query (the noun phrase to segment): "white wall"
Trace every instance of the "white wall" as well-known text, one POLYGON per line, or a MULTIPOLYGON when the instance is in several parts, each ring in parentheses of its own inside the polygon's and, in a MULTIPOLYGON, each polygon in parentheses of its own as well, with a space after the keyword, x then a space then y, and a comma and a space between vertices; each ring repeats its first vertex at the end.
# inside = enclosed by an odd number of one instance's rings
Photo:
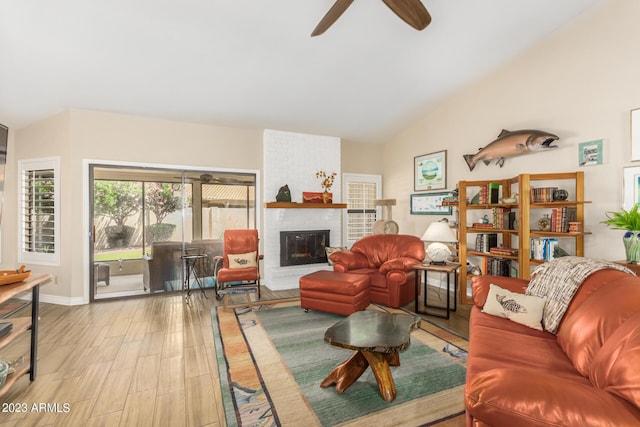
MULTIPOLYGON (((302 203, 302 192, 322 192, 321 180, 314 174, 321 170, 327 174, 338 173, 331 189, 334 202, 341 203, 341 138, 294 133, 272 130, 264 130, 264 201, 274 201, 280 187, 287 184, 291 192, 292 202, 302 203)), ((300 276, 321 269, 329 269, 327 264, 317 264, 280 267, 280 231, 321 230, 330 230, 331 245, 338 246, 342 245, 341 212, 337 209, 281 209, 265 209, 264 214, 263 248, 264 252, 264 284, 272 290, 297 288, 300 276)))
POLYGON ((520 173, 538 173, 583 170, 585 174, 585 195, 593 203, 586 205, 585 229, 593 234, 585 239, 585 255, 605 259, 624 259, 622 232, 611 230, 599 222, 605 219, 604 212, 619 209, 622 204, 622 167, 630 164, 630 110, 640 107, 640 50, 637 44, 640 39, 640 2, 633 0, 609 0, 574 21, 506 65, 440 103, 438 108, 426 115, 384 146, 384 198, 396 198, 399 204, 394 211, 394 219, 406 233, 420 235, 434 218, 409 214, 409 196, 413 191, 413 157, 445 149, 448 153, 448 189, 453 190, 458 180, 494 179, 514 176, 520 173), (501 129, 542 129, 560 135, 559 148, 553 151, 525 155, 507 159, 504 167, 479 165, 470 173, 462 154, 472 154, 496 138, 501 129), (578 167, 578 143, 604 138, 604 165, 578 167))

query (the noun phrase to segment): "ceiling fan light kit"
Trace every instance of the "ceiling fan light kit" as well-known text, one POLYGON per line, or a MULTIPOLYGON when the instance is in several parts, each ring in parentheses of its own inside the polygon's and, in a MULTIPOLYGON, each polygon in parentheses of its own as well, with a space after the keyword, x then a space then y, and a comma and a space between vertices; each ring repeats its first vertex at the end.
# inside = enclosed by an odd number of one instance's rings
MULTIPOLYGON (((431 20, 430 14, 420 0, 382 0, 398 17, 417 30, 422 30, 430 24, 431 20)), ((318 24, 311 34, 312 37, 320 35, 324 33, 344 12, 355 0, 337 0, 331 8, 318 24)))

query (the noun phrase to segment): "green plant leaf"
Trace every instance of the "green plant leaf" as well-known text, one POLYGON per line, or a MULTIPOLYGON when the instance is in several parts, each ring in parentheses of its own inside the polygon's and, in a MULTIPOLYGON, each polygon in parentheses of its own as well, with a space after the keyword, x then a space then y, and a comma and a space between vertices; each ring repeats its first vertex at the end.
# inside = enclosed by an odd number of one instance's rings
POLYGON ((640 214, 638 210, 639 206, 637 203, 628 211, 623 208, 619 211, 615 212, 606 212, 605 215, 607 218, 603 223, 614 229, 629 230, 633 231, 640 230, 640 214))

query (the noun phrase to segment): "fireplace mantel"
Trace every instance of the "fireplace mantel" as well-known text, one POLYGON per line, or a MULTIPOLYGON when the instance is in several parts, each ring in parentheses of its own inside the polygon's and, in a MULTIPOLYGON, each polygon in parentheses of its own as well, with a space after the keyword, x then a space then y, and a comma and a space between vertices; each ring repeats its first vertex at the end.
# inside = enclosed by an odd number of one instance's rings
POLYGON ((269 202, 265 203, 265 208, 305 209, 347 209, 347 204, 339 203, 329 203, 325 204, 319 203, 306 203, 284 202, 269 202))

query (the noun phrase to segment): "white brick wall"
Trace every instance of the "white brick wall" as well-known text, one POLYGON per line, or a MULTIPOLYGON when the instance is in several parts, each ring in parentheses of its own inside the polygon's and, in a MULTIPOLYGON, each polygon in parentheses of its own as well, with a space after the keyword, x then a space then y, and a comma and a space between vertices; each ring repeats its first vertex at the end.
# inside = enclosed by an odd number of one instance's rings
MULTIPOLYGON (((332 190, 333 202, 341 203, 341 151, 340 138, 302 134, 272 130, 265 130, 263 138, 264 155, 263 164, 264 177, 263 184, 263 197, 266 202, 274 201, 280 187, 287 184, 291 192, 293 202, 302 202, 303 191, 322 192, 321 181, 314 174, 321 169, 329 174, 333 172, 337 173, 332 190)), ((299 277, 305 274, 322 269, 330 269, 327 264, 315 264, 307 266, 294 266, 280 267, 280 251, 279 247, 280 231, 330 229, 331 246, 340 246, 342 241, 342 212, 338 209, 264 209, 264 218, 263 245, 264 259, 263 284, 273 290, 297 288, 299 277)))

